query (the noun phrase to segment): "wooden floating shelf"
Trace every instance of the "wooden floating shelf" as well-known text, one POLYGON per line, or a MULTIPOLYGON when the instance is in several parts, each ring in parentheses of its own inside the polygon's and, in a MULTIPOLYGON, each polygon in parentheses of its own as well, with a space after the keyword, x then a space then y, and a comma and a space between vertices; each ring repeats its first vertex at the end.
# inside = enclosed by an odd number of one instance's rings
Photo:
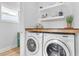
POLYGON ((43 8, 40 9, 40 11, 42 11, 55 7, 63 5, 65 3, 56 3, 56 4, 43 8))
POLYGON ((74 29, 76 28, 71 29, 59 28, 25 28, 25 31, 34 32, 48 32, 53 33, 51 32, 56 33, 75 33, 73 34, 78 33, 79 33, 79 29, 74 29))
POLYGON ((45 22, 56 21, 58 20, 59 21, 65 18, 64 16, 55 16, 57 17, 53 17, 43 18, 39 19, 41 23, 42 22, 45 22))

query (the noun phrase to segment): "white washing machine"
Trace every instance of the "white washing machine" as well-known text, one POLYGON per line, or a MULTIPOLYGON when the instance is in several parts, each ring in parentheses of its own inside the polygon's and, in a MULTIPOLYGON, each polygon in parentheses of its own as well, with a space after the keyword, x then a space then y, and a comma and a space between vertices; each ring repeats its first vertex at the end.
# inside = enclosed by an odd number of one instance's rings
POLYGON ((74 41, 75 43, 74 38, 74 34, 62 34, 48 33, 44 33, 44 39, 43 43, 44 41, 43 46, 43 55, 46 56, 74 56, 75 54, 75 48, 74 43, 75 45, 74 41))
POLYGON ((26 41, 25 45, 26 49, 25 47, 25 52, 26 56, 42 56, 42 33, 29 32, 26 32, 26 41))

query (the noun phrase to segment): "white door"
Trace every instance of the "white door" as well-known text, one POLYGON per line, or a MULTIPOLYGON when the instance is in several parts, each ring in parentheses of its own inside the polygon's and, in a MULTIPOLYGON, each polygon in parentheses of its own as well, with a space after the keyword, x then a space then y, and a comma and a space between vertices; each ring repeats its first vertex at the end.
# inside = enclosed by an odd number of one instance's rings
POLYGON ((70 52, 67 46, 65 45, 67 44, 65 44, 59 40, 50 40, 48 41, 47 41, 44 47, 44 55, 51 56, 69 56, 70 54, 70 52))
POLYGON ((26 40, 26 55, 34 55, 38 52, 39 48, 39 44, 37 39, 35 37, 29 36, 26 40))

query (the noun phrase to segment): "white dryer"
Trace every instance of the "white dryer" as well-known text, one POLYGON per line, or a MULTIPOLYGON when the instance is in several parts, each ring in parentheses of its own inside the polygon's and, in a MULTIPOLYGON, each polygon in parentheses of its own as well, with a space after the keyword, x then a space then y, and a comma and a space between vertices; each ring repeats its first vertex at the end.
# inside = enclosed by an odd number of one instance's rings
POLYGON ((43 55, 46 56, 74 56, 75 55, 75 51, 74 40, 74 34, 62 34, 48 33, 44 33, 44 37, 43 50, 43 55))
POLYGON ((25 47, 25 52, 26 56, 42 56, 42 33, 29 32, 26 32, 26 41, 25 45, 26 49, 25 47))

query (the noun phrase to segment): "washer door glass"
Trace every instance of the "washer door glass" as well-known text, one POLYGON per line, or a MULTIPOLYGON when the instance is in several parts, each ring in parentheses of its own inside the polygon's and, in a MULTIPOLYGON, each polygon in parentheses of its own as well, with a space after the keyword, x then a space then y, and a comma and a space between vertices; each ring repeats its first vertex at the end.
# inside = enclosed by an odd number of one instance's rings
POLYGON ((30 52, 35 52, 36 48, 36 43, 31 37, 27 42, 27 47, 30 52))
POLYGON ((48 56, 66 56, 66 53, 62 46, 56 43, 52 43, 47 46, 47 51, 46 49, 48 56))

